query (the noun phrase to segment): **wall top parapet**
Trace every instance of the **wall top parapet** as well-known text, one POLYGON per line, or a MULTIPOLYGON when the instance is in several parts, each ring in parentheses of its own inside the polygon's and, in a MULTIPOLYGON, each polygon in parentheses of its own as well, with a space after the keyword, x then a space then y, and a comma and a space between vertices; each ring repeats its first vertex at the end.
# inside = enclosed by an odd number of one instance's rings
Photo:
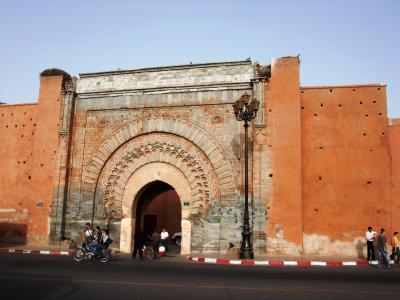
POLYGON ((340 88, 353 88, 372 87, 385 87, 387 86, 386 83, 367 83, 365 84, 353 84, 335 85, 317 86, 301 86, 300 88, 301 90, 310 89, 321 89, 340 88))
POLYGON ((77 84, 77 93, 81 94, 105 92, 115 92, 125 90, 167 89, 172 88, 192 86, 192 87, 199 86, 237 84, 250 83, 255 75, 254 66, 251 61, 240 61, 238 62, 210 63, 206 64, 196 64, 177 66, 152 68, 122 71, 117 71, 81 74, 77 84))

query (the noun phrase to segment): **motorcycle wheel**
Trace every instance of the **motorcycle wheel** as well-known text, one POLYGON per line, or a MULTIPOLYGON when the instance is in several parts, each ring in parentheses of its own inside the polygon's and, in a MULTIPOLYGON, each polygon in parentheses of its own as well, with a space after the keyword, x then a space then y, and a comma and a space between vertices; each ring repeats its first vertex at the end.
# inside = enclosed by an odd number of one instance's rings
POLYGON ((85 255, 83 250, 79 249, 78 249, 73 252, 73 257, 75 261, 80 262, 84 259, 85 255))
POLYGON ((110 255, 108 251, 104 251, 102 254, 102 257, 100 258, 100 262, 105 263, 107 263, 110 259, 110 255))

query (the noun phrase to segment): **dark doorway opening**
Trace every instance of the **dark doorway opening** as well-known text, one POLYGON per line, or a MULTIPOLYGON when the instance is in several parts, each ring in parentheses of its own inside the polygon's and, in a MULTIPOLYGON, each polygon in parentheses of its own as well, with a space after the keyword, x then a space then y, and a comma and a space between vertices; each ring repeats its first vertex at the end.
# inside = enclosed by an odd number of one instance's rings
POLYGON ((136 222, 135 227, 140 229, 144 234, 150 236, 154 231, 161 232, 164 227, 169 232, 170 238, 174 233, 181 232, 181 203, 178 195, 172 186, 162 181, 154 181, 145 186, 141 191, 137 204, 136 215, 136 222))

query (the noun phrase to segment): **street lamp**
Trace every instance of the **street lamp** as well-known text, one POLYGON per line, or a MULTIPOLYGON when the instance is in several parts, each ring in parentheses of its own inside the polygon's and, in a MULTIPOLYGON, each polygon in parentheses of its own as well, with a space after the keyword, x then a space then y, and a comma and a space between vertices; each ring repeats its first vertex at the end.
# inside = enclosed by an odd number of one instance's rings
POLYGON ((253 259, 254 257, 251 238, 252 233, 250 229, 249 219, 248 200, 248 132, 249 122, 256 117, 257 111, 259 107, 259 101, 254 98, 250 101, 250 96, 246 93, 233 104, 233 108, 235 116, 238 121, 244 121, 245 135, 245 191, 244 189, 245 197, 245 205, 243 222, 242 239, 239 256, 240 259, 253 259))

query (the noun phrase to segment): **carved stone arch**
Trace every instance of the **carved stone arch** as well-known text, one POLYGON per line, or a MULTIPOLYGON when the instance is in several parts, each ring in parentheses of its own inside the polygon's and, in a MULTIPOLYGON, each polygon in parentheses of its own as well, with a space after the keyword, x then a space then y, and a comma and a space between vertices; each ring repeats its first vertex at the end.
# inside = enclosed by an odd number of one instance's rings
MULTIPOLYGON (((116 151, 112 155, 106 163, 99 177, 96 189, 95 197, 96 217, 100 219, 109 218, 116 220, 126 217, 123 213, 122 208, 122 199, 128 180, 134 172, 147 164, 158 162, 167 164, 175 167, 181 171, 186 178, 189 184, 191 193, 190 210, 189 218, 197 219, 207 211, 214 201, 220 200, 220 193, 217 176, 210 162, 205 154, 191 142, 181 137, 172 134, 162 133, 153 133, 140 136, 128 141, 116 151)), ((188 199, 180 199, 183 201, 188 199)))
MULTIPOLYGON (((227 196, 235 194, 235 182, 233 176, 234 172, 231 163, 227 160, 226 155, 223 150, 213 138, 206 132, 198 126, 191 122, 165 117, 160 118, 142 119, 126 124, 109 136, 105 141, 95 152, 84 170, 82 186, 82 205, 87 206, 94 205, 96 187, 101 173, 107 162, 117 150, 130 140, 145 134, 152 133, 170 133, 188 140, 201 150, 210 162, 216 176, 221 197, 227 196)), ((118 172, 114 169, 113 176, 118 177, 118 172)))

